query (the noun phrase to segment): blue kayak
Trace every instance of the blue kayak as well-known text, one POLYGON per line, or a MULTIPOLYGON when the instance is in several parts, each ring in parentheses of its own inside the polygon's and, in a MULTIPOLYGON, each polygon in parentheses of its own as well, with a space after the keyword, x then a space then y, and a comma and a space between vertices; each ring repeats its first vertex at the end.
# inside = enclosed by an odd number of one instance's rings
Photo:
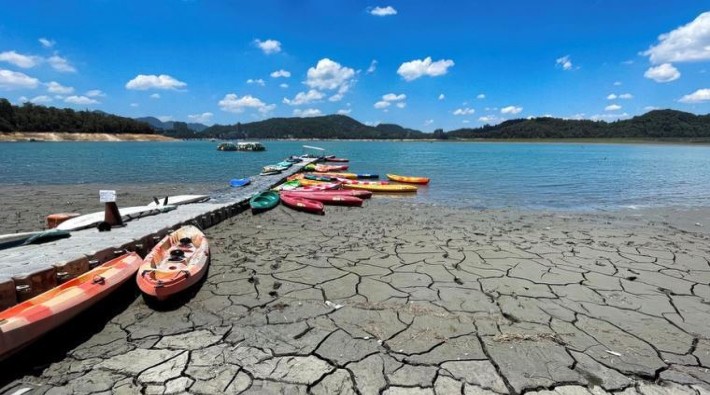
POLYGON ((241 179, 234 179, 230 180, 230 186, 233 187, 242 187, 247 185, 251 182, 250 178, 243 178, 241 179))

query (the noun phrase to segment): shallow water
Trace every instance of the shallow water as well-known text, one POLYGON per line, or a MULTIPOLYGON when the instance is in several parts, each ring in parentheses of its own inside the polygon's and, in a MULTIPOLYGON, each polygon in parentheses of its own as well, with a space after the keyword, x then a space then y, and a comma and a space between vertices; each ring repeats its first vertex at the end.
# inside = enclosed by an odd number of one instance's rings
POLYGON ((481 208, 569 209, 576 210, 681 206, 686 207, 710 207, 710 146, 620 144, 491 143, 332 141, 323 142, 263 141, 267 152, 216 152, 216 141, 179 141, 174 142, 120 142, 0 143, 0 185, 85 184, 90 183, 144 184, 157 183, 226 185, 229 179, 257 174, 264 165, 277 162, 290 155, 303 153, 302 144, 324 147, 330 153, 351 159, 351 171, 359 173, 389 173, 432 177, 431 185, 421 188, 417 195, 406 199, 431 203, 481 208))

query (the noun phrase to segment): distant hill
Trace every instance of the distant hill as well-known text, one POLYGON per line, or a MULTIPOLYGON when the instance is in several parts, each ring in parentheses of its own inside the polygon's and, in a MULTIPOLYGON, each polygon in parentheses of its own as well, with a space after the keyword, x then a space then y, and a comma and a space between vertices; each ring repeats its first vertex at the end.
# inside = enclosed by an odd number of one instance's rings
POLYGON ((397 125, 379 125, 375 127, 365 125, 347 116, 341 115, 328 115, 319 117, 297 118, 274 118, 250 123, 230 125, 215 125, 208 128, 199 137, 231 138, 246 139, 275 138, 320 139, 413 139, 428 138, 432 136, 416 130, 403 128, 397 125))
POLYGON ((557 118, 539 118, 510 120, 494 126, 487 125, 480 128, 469 128, 453 130, 445 134, 446 138, 469 139, 532 139, 555 138, 628 138, 651 139, 680 138, 710 138, 710 115, 699 115, 673 110, 654 110, 643 115, 624 120, 609 123, 602 121, 578 120, 565 120, 557 118))
MULTIPOLYGON (((163 130, 170 130, 174 129, 174 123, 176 122, 170 121, 164 122, 152 116, 135 118, 135 120, 147 123, 156 129, 163 130)), ((191 130, 198 133, 203 131, 208 128, 208 126, 200 123, 186 123, 187 127, 191 130)))
POLYGON ((30 103, 25 103, 21 106, 14 106, 6 99, 0 97, 0 132, 45 132, 68 133, 152 134, 156 131, 149 124, 129 118, 108 114, 98 111, 76 111, 72 109, 64 108, 47 107, 30 103))

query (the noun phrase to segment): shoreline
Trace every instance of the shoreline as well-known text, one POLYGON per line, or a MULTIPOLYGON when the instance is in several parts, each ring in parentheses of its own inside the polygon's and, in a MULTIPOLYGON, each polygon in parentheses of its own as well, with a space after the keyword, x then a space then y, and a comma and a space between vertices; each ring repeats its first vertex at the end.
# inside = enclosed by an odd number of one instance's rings
POLYGON ((106 133, 73 133, 51 132, 4 132, 0 134, 0 142, 64 142, 68 141, 75 142, 92 142, 96 141, 107 142, 146 141, 157 141, 161 142, 174 141, 179 141, 173 138, 158 134, 138 134, 128 133, 124 134, 106 133))

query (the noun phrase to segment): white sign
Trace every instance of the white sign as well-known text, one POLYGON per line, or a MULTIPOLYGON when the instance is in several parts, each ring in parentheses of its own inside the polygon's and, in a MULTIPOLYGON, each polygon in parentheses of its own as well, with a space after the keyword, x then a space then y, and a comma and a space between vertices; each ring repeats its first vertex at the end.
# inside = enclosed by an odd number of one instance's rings
POLYGON ((101 190, 99 191, 100 197, 100 202, 102 203, 111 202, 115 202, 116 200, 116 191, 114 190, 101 190))

